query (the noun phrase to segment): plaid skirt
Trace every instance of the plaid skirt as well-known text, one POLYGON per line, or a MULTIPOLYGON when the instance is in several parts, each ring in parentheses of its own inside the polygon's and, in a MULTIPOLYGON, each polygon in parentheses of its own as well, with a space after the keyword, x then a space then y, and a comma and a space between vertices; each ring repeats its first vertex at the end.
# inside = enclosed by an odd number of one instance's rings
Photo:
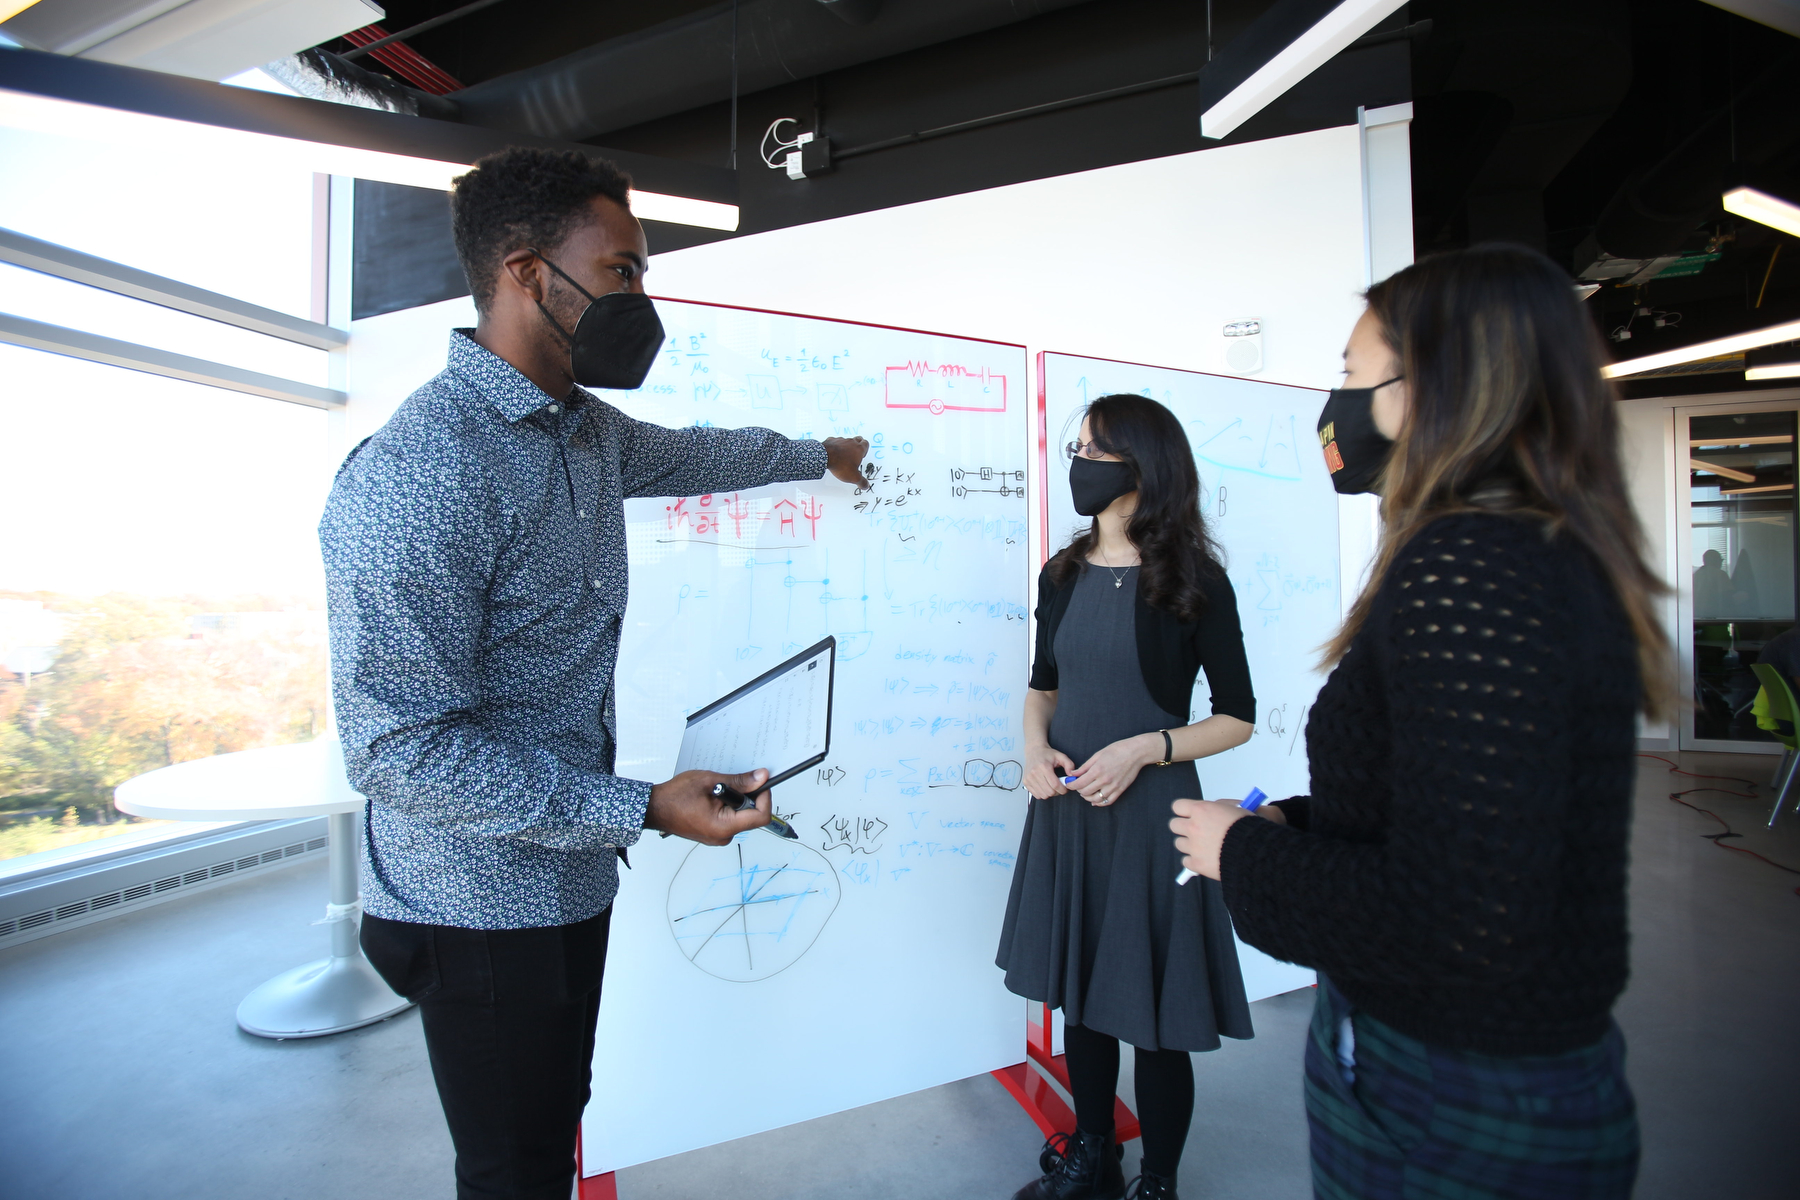
POLYGON ((1595 1045, 1560 1055, 1505 1057, 1434 1047, 1404 1034, 1354 1008, 1321 974, 1305 1059, 1305 1085, 1315 1198, 1334 1200, 1626 1200, 1638 1173, 1639 1142, 1635 1105, 1623 1073, 1623 1039, 1616 1025, 1595 1045))

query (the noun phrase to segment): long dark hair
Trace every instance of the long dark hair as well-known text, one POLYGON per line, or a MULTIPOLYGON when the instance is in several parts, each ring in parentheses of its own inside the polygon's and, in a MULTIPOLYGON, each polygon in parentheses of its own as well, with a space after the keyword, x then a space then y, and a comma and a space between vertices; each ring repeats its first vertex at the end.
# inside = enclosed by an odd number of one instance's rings
MULTIPOLYGON (((1149 604, 1185 622, 1197 620, 1207 604, 1207 585, 1224 576, 1220 553, 1200 510, 1200 484, 1189 442, 1178 419, 1162 404, 1137 394, 1112 394, 1093 400, 1085 411, 1094 445, 1129 464, 1138 478, 1138 503, 1125 531, 1141 556, 1142 593, 1149 604)), ((1097 543, 1098 516, 1090 527, 1055 555, 1048 564, 1050 579, 1060 587, 1082 569, 1097 543)))
POLYGON ((1503 481, 1501 510, 1542 519, 1552 534, 1565 530, 1593 555, 1612 584, 1637 640, 1646 711, 1653 717, 1668 714, 1674 701, 1670 648, 1654 603, 1668 588, 1644 562, 1641 527, 1629 499, 1620 457, 1615 389, 1600 373, 1607 357, 1594 326, 1578 303, 1566 272, 1540 254, 1517 246, 1487 245, 1428 257, 1370 288, 1365 297, 1408 384, 1409 407, 1384 476, 1381 545, 1367 583, 1338 635, 1325 650, 1328 664, 1341 658, 1369 615, 1376 591, 1404 545, 1430 521, 1452 513, 1496 509, 1492 499, 1474 500, 1497 479, 1503 481))

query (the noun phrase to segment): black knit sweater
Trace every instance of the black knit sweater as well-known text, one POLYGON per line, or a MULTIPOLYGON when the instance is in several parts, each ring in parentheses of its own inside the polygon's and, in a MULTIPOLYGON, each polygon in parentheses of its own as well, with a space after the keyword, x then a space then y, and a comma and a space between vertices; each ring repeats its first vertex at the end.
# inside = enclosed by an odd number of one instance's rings
POLYGON ((1306 727, 1313 794, 1282 802, 1289 825, 1242 819, 1227 832, 1222 855, 1223 890, 1241 938, 1276 957, 1322 970, 1356 1006, 1401 1031, 1434 1044, 1500 1055, 1549 1055, 1598 1041, 1627 976, 1626 861, 1640 677, 1627 619, 1598 563, 1568 535, 1548 540, 1541 522, 1476 513, 1434 521, 1403 549, 1378 593, 1367 623, 1320 692, 1306 727))

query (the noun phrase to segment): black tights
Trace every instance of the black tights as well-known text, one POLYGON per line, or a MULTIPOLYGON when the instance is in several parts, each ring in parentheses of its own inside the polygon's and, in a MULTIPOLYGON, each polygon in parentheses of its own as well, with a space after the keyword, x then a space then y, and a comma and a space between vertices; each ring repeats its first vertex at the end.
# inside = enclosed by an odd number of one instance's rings
MULTIPOLYGON (((1141 1128, 1143 1169, 1166 1179, 1174 1180, 1192 1118, 1194 1102, 1194 1080, 1191 1058, 1186 1051, 1134 1048, 1137 1113, 1141 1128)), ((1119 1039, 1075 1024, 1065 1026, 1066 1057, 1079 1130, 1094 1134, 1111 1134, 1120 1062, 1119 1039)))

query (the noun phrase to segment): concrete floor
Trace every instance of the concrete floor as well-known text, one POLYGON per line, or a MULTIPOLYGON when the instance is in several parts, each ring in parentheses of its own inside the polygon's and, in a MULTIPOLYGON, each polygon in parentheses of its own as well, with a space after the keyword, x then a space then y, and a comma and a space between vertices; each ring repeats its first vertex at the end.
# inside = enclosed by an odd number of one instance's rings
MULTIPOLYGON (((238 1033, 231 1012, 249 986, 322 952, 323 932, 310 926, 324 889, 322 864, 310 863, 0 951, 0 1114, 0 1197, 36 1200, 242 1200, 409 1200, 453 1194, 449 1149, 414 1013, 333 1038, 275 1043, 238 1033)), ((1642 1116, 1646 1155, 1638 1195, 1646 1200, 1786 1200, 1800 1193, 1800 1140, 1792 1136, 1800 1058, 1800 880, 1701 839, 1717 825, 1666 800, 1667 792, 1689 784, 1644 761, 1633 846, 1634 979, 1618 1010, 1642 1116)), ((763 1135, 631 1168, 618 1177, 623 1200, 721 1197, 756 1200, 1004 1198, 1035 1173, 1037 1131, 992 1078, 982 1076, 763 1135)), ((1180 1182, 1186 1199, 1300 1200, 1310 1194, 1299 1058, 1312 995, 1308 990, 1253 1005, 1258 1037, 1197 1058, 1198 1108, 1180 1182)), ((1762 832, 1768 801, 1692 795, 1747 836, 1733 842, 1800 866, 1800 818, 1788 817, 1775 835, 1762 832)), ((1684 766, 1767 779, 1774 759, 1683 754, 1684 766)))

